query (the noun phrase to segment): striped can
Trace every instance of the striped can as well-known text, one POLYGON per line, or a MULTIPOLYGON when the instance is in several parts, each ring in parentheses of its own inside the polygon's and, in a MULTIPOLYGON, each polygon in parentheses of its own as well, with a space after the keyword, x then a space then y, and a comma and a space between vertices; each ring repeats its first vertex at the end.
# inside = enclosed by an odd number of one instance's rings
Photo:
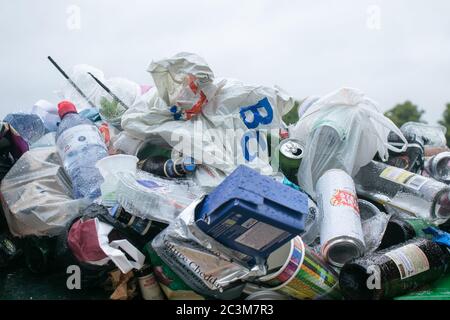
POLYGON ((306 300, 327 299, 340 299, 341 297, 338 287, 338 277, 336 273, 324 263, 324 261, 318 256, 307 246, 305 246, 301 238, 298 236, 288 243, 272 253, 267 260, 269 274, 259 279, 266 288, 284 293, 296 299, 306 300), (271 270, 277 270, 271 273, 271 270))

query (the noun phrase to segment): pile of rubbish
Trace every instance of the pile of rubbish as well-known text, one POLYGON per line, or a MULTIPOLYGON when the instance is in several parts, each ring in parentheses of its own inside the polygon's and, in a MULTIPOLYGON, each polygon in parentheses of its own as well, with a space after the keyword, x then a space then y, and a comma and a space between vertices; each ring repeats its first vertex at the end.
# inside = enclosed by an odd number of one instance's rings
POLYGON ((67 81, 58 92, 60 101, 56 104, 41 99, 27 112, 8 114, 1 123, 0 144, 1 211, 0 216, 0 273, 6 274, 24 266, 28 272, 41 276, 61 272, 71 278, 60 282, 70 290, 103 289, 111 299, 179 300, 184 299, 310 300, 315 299, 450 299, 450 151, 446 146, 445 127, 409 122, 399 128, 381 113, 378 104, 357 89, 343 88, 322 97, 309 97, 298 106, 292 97, 280 88, 246 84, 234 79, 216 77, 206 62, 196 54, 180 53, 170 58, 151 62, 148 68, 155 86, 141 85, 122 78, 106 78, 102 71, 88 65, 76 65, 68 75, 49 57, 67 81), (288 122, 286 117, 293 114, 295 120, 288 122))

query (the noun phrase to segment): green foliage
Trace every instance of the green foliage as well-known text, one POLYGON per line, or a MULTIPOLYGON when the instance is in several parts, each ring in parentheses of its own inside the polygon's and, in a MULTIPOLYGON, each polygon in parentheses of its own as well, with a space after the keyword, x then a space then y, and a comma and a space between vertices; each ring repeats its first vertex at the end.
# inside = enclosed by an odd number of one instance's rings
POLYGON ((299 105, 300 105, 299 101, 296 100, 293 107, 292 108, 288 113, 283 116, 283 120, 287 125, 294 124, 299 120, 298 111, 299 105))
POLYGON ((102 115, 103 116, 108 119, 113 119, 121 116, 122 112, 122 110, 121 105, 120 107, 118 103, 119 102, 114 99, 111 101, 104 97, 102 97, 100 103, 101 106, 100 111, 102 115))
POLYGON ((421 119, 425 111, 423 110, 419 110, 418 106, 409 101, 407 101, 402 104, 398 104, 393 108, 387 111, 384 115, 389 118, 400 128, 404 123, 411 121, 418 122, 425 122, 421 119))
POLYGON ((444 112, 443 113, 443 119, 437 122, 440 124, 446 127, 447 129, 446 137, 447 141, 447 145, 450 146, 450 103, 448 103, 444 112))

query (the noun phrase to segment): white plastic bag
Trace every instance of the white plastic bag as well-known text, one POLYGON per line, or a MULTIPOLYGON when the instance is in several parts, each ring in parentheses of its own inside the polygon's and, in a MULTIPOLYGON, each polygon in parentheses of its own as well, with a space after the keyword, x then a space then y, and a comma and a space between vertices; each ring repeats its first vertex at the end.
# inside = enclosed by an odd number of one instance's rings
POLYGON ((407 142, 399 128, 379 111, 376 104, 357 89, 343 88, 321 98, 308 108, 296 125, 289 128, 290 136, 303 142, 306 147, 305 154, 299 169, 298 178, 300 187, 315 199, 314 187, 317 181, 324 172, 331 169, 340 169, 345 171, 354 178, 360 168, 366 165, 373 159, 377 152, 383 161, 388 160, 388 150, 399 152, 406 150, 407 142), (398 135, 404 143, 403 149, 399 149, 388 144, 388 136, 391 130, 398 135))
POLYGON ((201 112, 202 108, 214 95, 217 88, 213 83, 214 75, 204 59, 192 53, 181 52, 171 58, 158 61, 152 61, 148 69, 152 76, 158 91, 159 95, 174 114, 178 114, 185 119, 190 119, 192 116, 201 112))
MULTIPOLYGON (((151 64, 150 70, 154 78, 157 89, 148 94, 142 102, 135 105, 123 115, 121 126, 130 135, 144 141, 158 135, 176 150, 195 159, 197 163, 202 163, 230 174, 238 165, 244 164, 268 175, 274 173, 269 163, 267 136, 269 130, 278 131, 282 124, 282 116, 292 108, 294 103, 293 98, 278 88, 248 85, 233 79, 216 79, 212 81, 212 73, 200 57, 192 54, 179 54, 174 57, 151 64), (193 74, 199 79, 198 85, 207 97, 207 103, 203 105, 199 113, 190 113, 191 117, 182 117, 184 111, 193 104, 179 104, 177 98, 180 87, 185 88, 183 76, 193 74)), ((189 100, 195 102, 197 98, 189 100)))

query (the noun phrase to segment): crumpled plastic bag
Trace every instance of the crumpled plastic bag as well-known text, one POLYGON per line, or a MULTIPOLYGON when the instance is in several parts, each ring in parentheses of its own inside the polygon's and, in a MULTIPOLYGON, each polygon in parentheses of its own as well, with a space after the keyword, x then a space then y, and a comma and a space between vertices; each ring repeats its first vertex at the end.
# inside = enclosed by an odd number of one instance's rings
MULTIPOLYGON (((100 70, 92 66, 84 64, 74 65, 69 75, 72 80, 80 89, 92 103, 95 103, 96 98, 103 90, 88 73, 89 72, 103 82, 105 79, 104 73, 100 70)), ((70 101, 76 106, 78 112, 79 112, 92 107, 68 81, 64 80, 64 85, 58 90, 56 92, 60 99, 70 101)))
POLYGON ((282 118, 294 105, 293 98, 278 88, 247 85, 234 79, 213 79, 213 74, 201 58, 193 54, 181 54, 172 58, 152 63, 150 69, 154 78, 156 86, 149 91, 145 99, 136 104, 123 115, 121 126, 130 136, 145 141, 159 135, 176 150, 195 159, 199 163, 207 164, 229 174, 241 163, 267 174, 272 174, 273 170, 269 163, 267 136, 268 130, 278 130, 282 125, 282 118), (197 80, 196 84, 206 96, 207 102, 203 104, 200 111, 191 112, 189 117, 184 117, 183 112, 195 107, 198 96, 180 102, 178 93, 187 87, 181 79, 193 73, 197 80), (159 68, 163 68, 162 75, 157 72, 159 68))
POLYGON ((169 224, 191 203, 202 194, 202 190, 190 179, 165 179, 138 169, 135 175, 128 173, 118 173, 118 184, 116 192, 117 201, 126 211, 133 215, 144 219, 153 220, 169 224))
POLYGON ((342 169, 354 178, 360 168, 368 164, 377 153, 384 162, 388 159, 388 149, 397 152, 403 152, 407 146, 407 141, 401 132, 392 121, 385 117, 378 109, 377 104, 367 97, 360 90, 349 88, 343 88, 321 98, 311 105, 297 123, 289 128, 290 137, 298 139, 306 146, 304 154, 298 173, 299 186, 315 199, 316 195, 314 189, 317 181, 328 169, 342 169), (388 144, 388 136, 391 130, 400 137, 404 144, 402 150, 388 144))
POLYGON ((169 107, 174 108, 170 111, 184 119, 190 119, 192 116, 201 112, 203 107, 214 95, 217 90, 217 86, 213 83, 214 75, 204 59, 194 54, 182 52, 170 58, 152 62, 148 68, 148 72, 150 72, 157 88, 159 95, 169 107))
MULTIPOLYGON (((92 66, 84 64, 80 64, 73 67, 69 76, 72 80, 81 90, 94 105, 102 111, 102 100, 105 99, 110 102, 114 99, 87 73, 91 73, 104 84, 127 106, 131 106, 137 103, 141 97, 142 89, 137 83, 121 77, 106 78, 104 73, 100 70, 92 66)), ((67 80, 62 87, 57 93, 62 100, 68 100, 75 104, 79 113, 85 109, 92 108, 89 104, 67 80)), ((118 119, 126 109, 119 104, 116 111, 118 119)))
POLYGON ((67 242, 69 247, 76 258, 81 262, 99 266, 103 266, 107 264, 111 261, 125 274, 134 269, 140 270, 144 263, 145 257, 137 248, 126 239, 119 239, 111 241, 108 236, 113 231, 114 227, 106 223, 101 221, 97 218, 85 220, 81 219, 77 221, 72 225, 68 235, 67 242))
POLYGON ((194 219, 194 213, 196 206, 204 199, 201 197, 195 201, 184 210, 173 223, 172 223, 152 241, 152 246, 160 258, 190 287, 201 295, 224 299, 238 298, 240 292, 233 291, 233 286, 248 278, 265 275, 266 269, 264 262, 260 261, 250 269, 242 264, 242 254, 222 245, 201 231, 196 225, 194 219))
POLYGON ((19 237, 31 235, 42 236, 55 236, 64 231, 66 226, 78 215, 80 210, 86 207, 89 203, 85 200, 72 200, 71 195, 71 184, 63 169, 55 147, 33 149, 25 153, 14 165, 2 181, 0 189, 2 195, 5 215, 12 234, 19 237))

